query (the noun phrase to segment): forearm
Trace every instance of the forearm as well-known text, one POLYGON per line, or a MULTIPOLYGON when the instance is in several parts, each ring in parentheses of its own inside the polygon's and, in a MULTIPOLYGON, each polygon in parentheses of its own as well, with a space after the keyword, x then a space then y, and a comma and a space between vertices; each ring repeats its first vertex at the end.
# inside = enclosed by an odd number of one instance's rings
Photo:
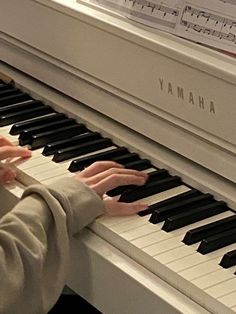
POLYGON ((0 313, 36 313, 46 313, 56 301, 64 285, 67 271, 67 262, 69 254, 69 237, 80 230, 83 226, 88 224, 97 216, 102 213, 103 207, 101 200, 94 193, 85 186, 71 179, 65 181, 58 182, 55 186, 46 188, 40 185, 32 186, 25 192, 23 200, 9 213, 2 218, 0 222, 0 271, 1 275, 0 286, 1 293, 0 298, 0 313), (75 210, 76 204, 79 208, 75 210))

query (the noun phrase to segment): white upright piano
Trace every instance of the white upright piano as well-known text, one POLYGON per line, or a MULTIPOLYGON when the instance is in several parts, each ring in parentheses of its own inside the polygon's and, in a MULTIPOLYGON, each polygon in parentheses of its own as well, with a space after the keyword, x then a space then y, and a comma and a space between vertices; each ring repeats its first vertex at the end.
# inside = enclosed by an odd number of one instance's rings
MULTIPOLYGON (((142 195, 152 207, 157 206, 176 208, 178 204, 194 211, 193 199, 182 199, 183 195, 194 193, 204 201, 202 206, 197 205, 202 211, 203 219, 196 219, 187 224, 182 224, 186 211, 181 212, 180 227, 168 232, 161 229, 166 222, 149 223, 155 218, 153 213, 143 216, 111 218, 101 217, 71 242, 71 263, 67 283, 69 287, 85 298, 103 313, 114 314, 154 314, 158 313, 177 314, 236 313, 236 265, 224 267, 220 264, 228 252, 232 263, 236 246, 233 240, 234 228, 224 230, 226 245, 204 254, 198 250, 199 242, 186 245, 182 240, 188 231, 233 218, 236 205, 236 60, 218 52, 161 32, 153 31, 126 19, 111 11, 82 1, 70 0, 8 0, 0 2, 0 68, 3 90, 8 89, 7 82, 14 81, 15 93, 23 93, 21 100, 15 101, 23 103, 32 102, 32 107, 39 102, 84 124, 92 132, 98 132, 104 137, 111 139, 114 146, 128 148, 129 159, 139 153, 139 161, 150 163, 143 171, 168 171, 169 178, 182 182, 170 186, 165 190, 159 187, 152 193, 142 195), (207 215, 213 209, 219 210, 212 215, 207 215), (176 203, 167 203, 176 198, 176 203)), ((7 200, 3 207, 7 210, 18 200, 25 187, 33 182, 49 183, 62 176, 72 174, 67 170, 70 162, 56 163, 41 154, 40 148, 33 151, 35 167, 19 167, 18 180, 0 190, 1 199, 7 200)), ((9 123, 0 127, 0 134, 6 136, 13 142, 18 143, 18 136, 9 134, 9 123)), ((213 233, 209 226, 208 237, 200 242, 212 242, 214 247, 221 232, 213 233)), ((2 96, 10 104, 15 104, 9 98, 10 93, 2 96)), ((103 148, 99 152, 108 151, 103 148)))

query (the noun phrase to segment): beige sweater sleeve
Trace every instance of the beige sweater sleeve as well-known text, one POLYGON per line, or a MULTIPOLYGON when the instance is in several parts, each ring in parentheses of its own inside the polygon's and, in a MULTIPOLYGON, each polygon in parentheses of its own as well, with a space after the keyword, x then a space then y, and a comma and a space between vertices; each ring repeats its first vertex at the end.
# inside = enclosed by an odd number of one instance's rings
POLYGON ((69 254, 69 250, 70 236, 76 233, 91 222, 103 212, 103 203, 96 193, 83 184, 71 178, 66 178, 57 182, 52 186, 34 185, 26 190, 21 201, 7 214, 0 219, 0 314, 43 314, 48 312, 57 300, 64 286, 66 277, 69 254))

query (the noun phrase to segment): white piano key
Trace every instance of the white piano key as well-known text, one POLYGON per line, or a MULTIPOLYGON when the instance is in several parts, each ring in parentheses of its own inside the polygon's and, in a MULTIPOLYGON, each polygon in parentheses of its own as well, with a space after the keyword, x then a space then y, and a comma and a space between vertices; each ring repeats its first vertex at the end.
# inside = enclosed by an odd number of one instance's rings
POLYGON ((8 126, 4 126, 0 127, 0 133, 3 134, 8 134, 10 135, 8 136, 13 136, 9 134, 11 127, 13 126, 11 125, 6 125, 8 126))
MULTIPOLYGON (((120 234, 123 237, 128 241, 130 241, 136 245, 137 246, 142 247, 146 246, 150 244, 150 241, 155 242, 157 241, 159 232, 160 231, 163 224, 163 223, 157 225, 152 224, 147 221, 147 223, 146 224, 139 227, 134 230, 130 230, 120 234)), ((162 231, 162 234, 168 236, 169 238, 168 234, 162 231)))
POLYGON ((234 277, 234 271, 236 271, 236 267, 232 267, 232 269, 225 269, 221 267, 220 269, 214 272, 201 277, 193 280, 192 281, 195 285, 201 289, 206 289, 213 286, 225 281, 234 277))
MULTIPOLYGON (((145 247, 143 247, 143 251, 152 256, 158 255, 166 251, 170 251, 169 250, 170 245, 172 249, 175 248, 183 246, 185 246, 185 245, 182 241, 183 238, 185 233, 186 233, 186 227, 180 229, 170 232, 168 232, 168 237, 166 241, 162 241, 165 243, 163 243, 157 240, 155 243, 149 244, 145 247)), ((162 231, 160 232, 164 232, 166 231, 162 231)))
MULTIPOLYGON (((178 272, 184 271, 184 270, 192 268, 198 265, 204 264, 206 262, 210 262, 208 261, 212 259, 209 259, 207 255, 203 255, 197 252, 196 253, 197 246, 195 246, 195 248, 189 247, 190 254, 187 256, 170 263, 168 263, 168 267, 170 267, 173 271, 178 272)), ((217 264, 217 262, 214 263, 217 264)))
POLYGON ((5 133, 9 134, 10 130, 12 125, 6 125, 8 126, 4 126, 0 127, 0 132, 1 136, 3 134, 7 134, 5 133))
POLYGON ((28 175, 35 176, 39 174, 41 175, 42 174, 46 172, 53 171, 57 169, 64 169, 62 170, 67 171, 68 168, 67 165, 64 165, 56 164, 52 162, 48 163, 46 163, 40 164, 30 168, 31 169, 26 169, 25 171, 28 175))
POLYGON ((228 307, 231 308, 235 306, 236 306, 236 291, 235 291, 231 293, 218 299, 218 300, 224 304, 228 307))
POLYGON ((74 176, 74 174, 69 172, 66 173, 61 175, 56 176, 52 178, 40 181, 40 183, 47 185, 54 183, 55 181, 63 178, 70 177, 74 176))
POLYGON ((174 271, 178 272, 183 270, 187 267, 192 267, 206 261, 213 260, 211 259, 216 260, 217 257, 218 259, 219 260, 215 263, 218 264, 225 253, 235 248, 235 245, 233 244, 214 251, 210 253, 203 255, 202 254, 197 252, 197 249, 200 243, 196 243, 196 244, 189 246, 188 246, 190 253, 192 248, 194 248, 193 253, 191 256, 181 259, 177 260, 177 261, 172 263, 169 265, 174 271))
MULTIPOLYGON (((42 155, 43 149, 44 148, 39 148, 35 150, 32 150, 32 157, 30 158, 34 159, 32 158, 42 157, 43 156, 45 158, 49 158, 47 157, 42 155)), ((49 157, 51 160, 50 156, 49 157)))
MULTIPOLYGON (((195 228, 206 224, 229 216, 232 215, 232 212, 228 211, 229 212, 222 213, 200 221, 186 226, 179 229, 174 230, 170 232, 167 233, 171 235, 171 237, 176 238, 177 243, 177 247, 183 246, 185 245, 182 241, 187 231, 193 228, 195 228)), ((144 248, 145 252, 149 253, 149 251, 153 251, 152 252, 156 251, 156 253, 155 255, 159 254, 159 243, 154 243, 148 247, 144 248)))
POLYGON ((109 227, 120 223, 125 222, 129 220, 132 220, 134 216, 116 216, 112 217, 105 215, 96 219, 97 223, 98 223, 105 226, 109 228, 109 227))
MULTIPOLYGON (((143 228, 144 230, 144 227, 148 227, 152 230, 155 230, 155 232, 150 233, 144 236, 139 236, 141 235, 143 230, 140 228, 137 230, 136 239, 132 240, 131 238, 130 242, 140 249, 142 249, 148 246, 153 243, 161 242, 162 241, 170 238, 171 236, 167 233, 162 231, 161 228, 156 225, 150 225, 148 226, 147 225, 143 226, 143 228)), ((123 234, 120 235, 125 238, 127 240, 133 236, 134 238, 133 234, 128 234, 128 236, 123 234)), ((145 229, 144 232, 146 231, 145 229)))
MULTIPOLYGON (((184 227, 180 229, 169 232, 168 233, 162 230, 161 230, 163 223, 164 222, 162 222, 158 224, 152 224, 147 222, 146 224, 140 227, 138 227, 135 231, 131 230, 126 233, 122 233, 121 236, 130 241, 135 245, 136 245, 141 248, 147 247, 153 244, 155 245, 161 241, 162 239, 166 239, 177 236, 178 235, 182 235, 183 238, 185 234, 189 229, 189 226, 184 227)), ((190 226, 196 226, 196 223, 190 226)), ((197 226, 199 226, 198 222, 197 226)))
POLYGON ((18 137, 18 135, 10 135, 9 133, 12 126, 13 125, 7 125, 9 126, 0 127, 0 135, 3 136, 9 140, 12 144, 17 145, 19 144, 18 137))
POLYGON ((145 217, 141 217, 137 215, 132 217, 134 218, 133 219, 126 222, 121 223, 110 227, 111 230, 116 233, 121 233, 129 230, 136 229, 138 227, 143 225, 147 223, 147 218, 145 217))
MULTIPOLYGON (((222 267, 218 265, 218 258, 207 260, 206 256, 200 255, 202 256, 197 256, 203 260, 203 262, 193 267, 191 267, 182 271, 179 273, 181 276, 189 281, 191 281, 196 278, 200 277, 204 275, 220 269, 222 267), (204 262, 204 257, 206 261, 204 262)), ((168 267, 169 267, 173 270, 174 270, 169 263, 168 267)))
POLYGON ((179 237, 172 237, 168 239, 162 241, 158 243, 158 242, 154 244, 143 248, 142 251, 146 252, 148 255, 155 256, 155 255, 163 253, 170 250, 184 245, 181 241, 182 240, 182 236, 177 236, 179 237))
POLYGON ((38 181, 41 182, 45 180, 47 180, 51 178, 53 178, 60 175, 63 175, 69 172, 70 171, 67 171, 61 168, 55 168, 55 169, 43 172, 44 173, 34 175, 33 178, 34 178, 38 181))
MULTIPOLYGON (((179 261, 178 260, 188 256, 196 250, 196 245, 195 247, 191 246, 192 247, 186 246, 182 246, 162 254, 158 255, 158 261, 164 263, 164 264, 168 264, 175 261, 179 261)), ((154 257, 155 259, 155 256, 154 257)))
MULTIPOLYGON (((159 244, 160 241, 168 239, 173 238, 173 235, 162 230, 161 229, 163 225, 163 221, 159 224, 149 224, 142 228, 144 230, 137 230, 137 232, 136 236, 134 240, 131 239, 132 243, 140 248, 150 248, 152 252, 152 246, 154 247, 159 244)), ((130 239, 131 238, 132 234, 131 236, 129 235, 130 239)))
POLYGON ((236 291, 236 277, 234 274, 234 278, 232 275, 232 278, 228 279, 227 280, 220 283, 207 289, 206 290, 207 293, 215 298, 219 298, 223 296, 231 293, 236 291))
POLYGON ((41 157, 31 159, 31 158, 29 159, 25 162, 17 166, 18 169, 24 171, 30 170, 38 168, 45 169, 46 166, 47 168, 47 165, 52 165, 53 167, 53 163, 49 160, 45 159, 42 155, 41 157))
POLYGON ((201 226, 206 224, 223 218, 227 217, 232 214, 227 212, 211 217, 201 221, 187 226, 168 233, 164 231, 160 231, 165 235, 160 237, 159 233, 158 233, 161 228, 163 224, 163 222, 160 223, 155 225, 151 224, 150 225, 146 225, 142 227, 137 228, 137 233, 136 231, 135 237, 132 237, 132 234, 127 233, 127 238, 123 233, 122 236, 124 236, 127 240, 131 240, 134 239, 133 244, 141 248, 154 244, 160 241, 160 239, 164 238, 168 238, 181 234, 183 234, 183 238, 187 231, 193 228, 201 226), (157 231, 156 233, 155 226, 159 226, 158 228, 156 227, 157 231))

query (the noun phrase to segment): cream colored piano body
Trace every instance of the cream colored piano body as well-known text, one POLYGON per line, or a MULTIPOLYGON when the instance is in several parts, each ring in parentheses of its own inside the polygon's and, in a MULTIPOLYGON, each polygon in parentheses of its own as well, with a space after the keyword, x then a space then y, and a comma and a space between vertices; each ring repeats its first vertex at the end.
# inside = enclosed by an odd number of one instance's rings
MULTIPOLYGON (((43 99, 56 108, 85 121, 91 128, 99 130, 115 140, 150 158, 154 164, 182 177, 184 181, 203 191, 211 192, 217 199, 223 199, 236 211, 236 196, 235 192, 236 174, 236 107, 234 103, 236 96, 236 60, 208 49, 160 32, 152 32, 109 11, 73 0, 10 0, 0 2, 0 71, 12 77, 19 86, 28 91, 37 98, 43 99)), ((109 238, 90 230, 85 230, 79 239, 72 242, 71 272, 68 279, 68 285, 105 313, 208 313, 198 299, 194 301, 162 280, 148 269, 133 257, 132 252, 118 250, 109 238)), ((0 191, 8 199, 6 207, 12 206, 21 193, 21 186, 16 181, 16 185, 0 191)))

